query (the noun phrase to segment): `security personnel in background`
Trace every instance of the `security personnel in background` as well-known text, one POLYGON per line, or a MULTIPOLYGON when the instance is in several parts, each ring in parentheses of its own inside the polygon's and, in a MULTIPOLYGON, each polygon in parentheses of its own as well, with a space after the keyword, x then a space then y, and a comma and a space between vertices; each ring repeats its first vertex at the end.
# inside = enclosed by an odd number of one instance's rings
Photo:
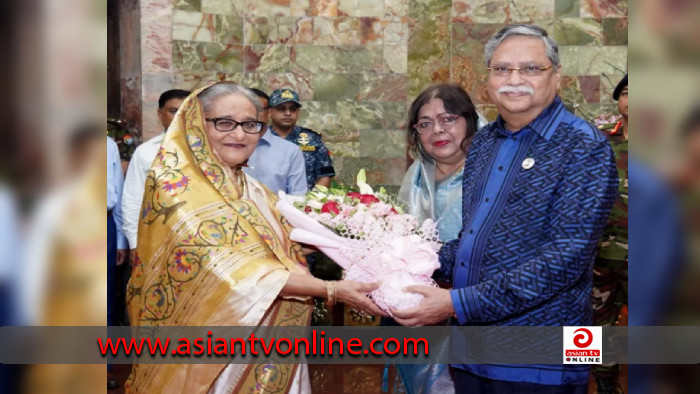
MULTIPOLYGON (((628 78, 626 74, 614 90, 613 97, 618 103, 618 108, 621 119, 615 124, 602 130, 606 135, 615 153, 619 179, 618 194, 603 234, 594 266, 593 291, 594 324, 603 326, 626 325, 626 313, 628 293, 628 180, 627 174, 628 154, 628 78)), ((592 368, 599 394, 622 393, 619 383, 619 365, 600 365, 592 368)))
POLYGON ((317 184, 329 187, 332 178, 335 174, 329 152, 322 140, 321 135, 310 129, 301 127, 296 125, 300 112, 301 106, 297 92, 290 89, 278 89, 272 92, 269 100, 271 128, 272 133, 298 145, 302 151, 305 160, 307 184, 310 191, 317 184))

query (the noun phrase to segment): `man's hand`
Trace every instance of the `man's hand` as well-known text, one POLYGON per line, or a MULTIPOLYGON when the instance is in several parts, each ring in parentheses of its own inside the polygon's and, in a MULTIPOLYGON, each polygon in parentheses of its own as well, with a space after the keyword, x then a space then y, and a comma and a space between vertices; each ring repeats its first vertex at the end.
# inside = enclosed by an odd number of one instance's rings
POLYGON ((125 262, 127 255, 127 250, 125 249, 118 249, 117 252, 116 266, 121 266, 125 262))
POLYGON ((413 285, 405 288, 403 291, 422 294, 424 297, 420 304, 412 308, 401 310, 396 310, 392 308, 391 312, 397 322, 405 326, 418 326, 431 325, 446 319, 454 313, 452 302, 449 290, 421 285, 413 285))
POLYGON ((137 250, 136 248, 132 248, 131 250, 130 248, 130 254, 129 252, 130 261, 133 269, 133 267, 134 263, 136 259, 137 254, 137 250))

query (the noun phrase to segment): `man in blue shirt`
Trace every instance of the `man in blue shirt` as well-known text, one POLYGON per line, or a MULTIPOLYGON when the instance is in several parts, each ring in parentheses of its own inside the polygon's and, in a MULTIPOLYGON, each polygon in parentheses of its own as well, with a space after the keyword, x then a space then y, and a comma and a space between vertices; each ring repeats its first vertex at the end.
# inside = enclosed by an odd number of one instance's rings
MULTIPOLYGON (((419 286, 407 288, 425 296, 419 307, 393 312, 400 323, 407 325, 429 325, 455 315, 459 325, 539 326, 573 326, 592 325, 592 265, 597 245, 617 192, 617 174, 613 151, 605 136, 590 124, 567 111, 556 93, 561 74, 557 45, 542 28, 532 25, 510 25, 490 38, 485 47, 485 57, 489 72, 488 91, 499 112, 498 119, 476 132, 465 165, 463 184, 463 226, 459 239, 447 242, 440 251, 441 266, 435 276, 453 282, 453 290, 419 286)), ((507 392, 586 393, 589 371, 588 365, 454 365, 456 392, 507 392)))
MULTIPOLYGON (((271 128, 267 127, 259 141, 244 170, 245 173, 253 177, 271 189, 275 194, 281 190, 288 194, 297 195, 305 195, 307 191, 307 184, 304 158, 300 149, 296 144, 285 140, 271 132, 271 128)), ((260 98, 263 108, 259 120, 268 124, 269 96, 259 89, 250 89, 260 98)))
POLYGON ((270 96, 269 104, 270 108, 270 131, 276 135, 299 146, 303 154, 305 165, 308 191, 313 189, 316 184, 329 187, 332 179, 335 174, 329 151, 325 145, 320 134, 310 129, 301 127, 296 124, 300 114, 301 106, 299 95, 291 89, 276 89, 270 96))

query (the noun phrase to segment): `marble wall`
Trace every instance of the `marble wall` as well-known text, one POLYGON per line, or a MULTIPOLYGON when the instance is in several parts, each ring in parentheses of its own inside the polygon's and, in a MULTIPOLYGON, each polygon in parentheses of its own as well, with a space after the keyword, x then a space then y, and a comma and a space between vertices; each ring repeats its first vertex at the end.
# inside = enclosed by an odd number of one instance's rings
POLYGON ((408 104, 421 90, 434 83, 452 81, 463 84, 488 119, 496 116, 485 89, 486 72, 483 60, 483 45, 488 37, 508 23, 529 22, 544 26, 559 43, 563 67, 562 96, 570 107, 588 118, 614 109, 610 96, 615 83, 625 74, 627 60, 627 0, 141 0, 140 17, 142 125, 145 139, 159 132, 155 111, 158 93, 172 87, 194 89, 209 81, 226 79, 268 91, 282 87, 290 87, 298 91, 304 104, 300 124, 322 133, 333 154, 340 181, 350 183, 359 168, 367 168, 369 183, 399 186, 407 164, 404 134, 408 104))

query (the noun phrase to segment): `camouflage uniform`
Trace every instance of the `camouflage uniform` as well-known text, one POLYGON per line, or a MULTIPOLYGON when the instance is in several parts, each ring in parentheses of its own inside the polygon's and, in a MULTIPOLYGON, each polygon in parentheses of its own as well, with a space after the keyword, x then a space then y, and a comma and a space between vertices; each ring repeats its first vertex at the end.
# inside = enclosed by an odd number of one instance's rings
MULTIPOLYGON (((603 234, 594 266, 593 290, 594 325, 609 326, 615 324, 623 306, 627 305, 628 293, 628 179, 627 172, 628 142, 624 137, 621 121, 611 128, 603 131, 607 136, 615 153, 619 177, 618 195, 603 234)), ((616 386, 619 373, 619 365, 604 365, 594 367, 592 371, 600 385, 606 381, 616 386)), ((614 392, 618 391, 616 387, 607 389, 599 387, 599 393, 614 392)))
MULTIPOLYGON (((335 171, 330 157, 330 153, 323 142, 321 135, 312 130, 295 125, 292 130, 285 138, 285 139, 298 145, 302 151, 305 160, 307 183, 309 191, 313 188, 318 178, 335 176, 335 171)), ((279 135, 275 132, 273 127, 271 127, 272 134, 279 135)))

